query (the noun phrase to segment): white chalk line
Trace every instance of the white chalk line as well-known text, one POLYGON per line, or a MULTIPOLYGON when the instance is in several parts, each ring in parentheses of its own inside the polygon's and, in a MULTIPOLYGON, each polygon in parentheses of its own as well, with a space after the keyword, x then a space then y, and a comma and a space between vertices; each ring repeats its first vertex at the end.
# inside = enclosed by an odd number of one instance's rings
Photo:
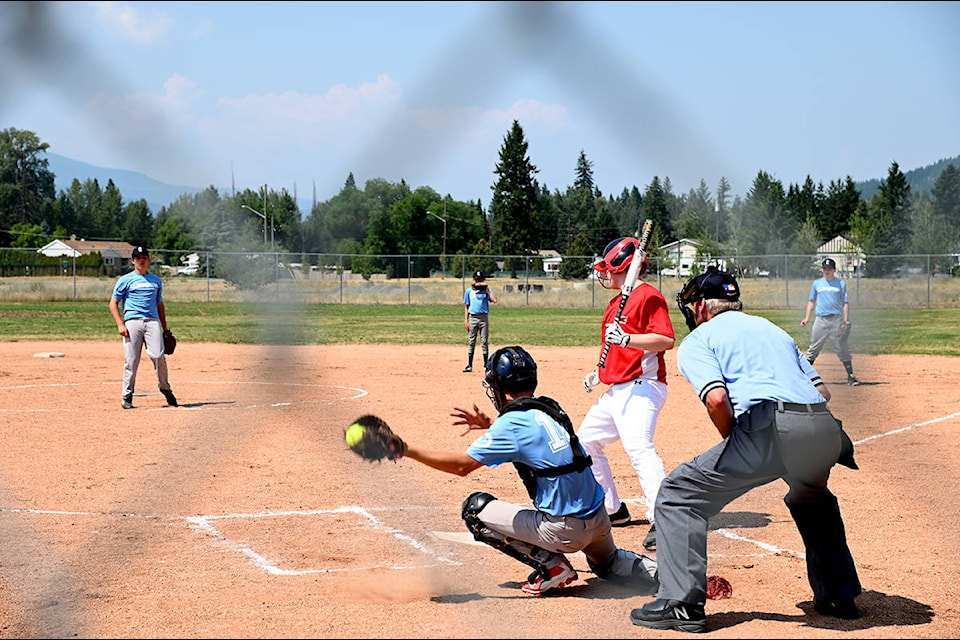
MULTIPOLYGON (((297 575, 359 571, 374 569, 393 569, 400 570, 432 567, 441 564, 457 565, 461 564, 435 552, 399 530, 387 527, 369 511, 395 511, 395 508, 375 508, 368 510, 358 506, 346 506, 334 509, 229 514, 167 518, 159 516, 145 516, 131 513, 77 512, 49 510, 0 508, 0 512, 55 515, 136 517, 151 519, 172 519, 186 521, 191 528, 208 533, 230 549, 248 557, 254 565, 274 575, 297 575), (211 524, 217 520, 226 519, 321 515, 353 512, 378 529, 390 534, 433 559, 433 564, 417 565, 375 565, 357 568, 284 569, 243 543, 232 541, 211 524)), ((708 554, 712 557, 764 557, 768 555, 790 556, 805 559, 805 552, 781 548, 762 541, 746 537, 725 528, 712 530, 725 538, 754 545, 767 553, 751 554, 708 554)), ((960 412, 916 423, 856 441, 854 445, 909 431, 915 428, 949 420, 960 418, 960 412)), ((427 531, 437 539, 467 544, 480 544, 459 532, 427 531)), ((438 507, 407 505, 403 510, 420 509, 437 509, 438 507)), ((645 504, 639 500, 626 499, 628 503, 645 504)))
MULTIPOLYGON (((182 411, 234 410, 287 407, 295 404, 318 403, 332 404, 338 402, 354 400, 368 395, 368 390, 341 385, 283 382, 234 381, 180 381, 176 385, 217 385, 247 385, 280 386, 314 388, 326 388, 350 392, 346 395, 334 398, 305 398, 295 401, 283 401, 266 404, 254 404, 222 406, 208 406, 202 402, 195 406, 190 406, 191 402, 184 402, 181 395, 181 405, 175 409, 182 411)), ((78 387, 85 385, 122 385, 120 381, 110 382, 50 383, 38 384, 27 384, 7 386, 0 386, 0 391, 9 390, 23 390, 39 388, 78 387)), ((38 413, 79 412, 84 410, 71 407, 49 408, 38 408, 20 407, 18 408, 0 408, 0 413, 38 413)), ((160 395, 160 391, 136 392, 134 397, 142 397, 152 395, 160 395)), ((160 411, 171 410, 171 407, 142 407, 143 411, 160 411)))
MULTIPOLYGON (((213 536, 221 547, 244 555, 257 567, 273 575, 288 576, 366 571, 373 569, 384 569, 403 570, 428 568, 442 565, 457 565, 462 564, 431 549, 400 530, 386 526, 368 510, 358 506, 344 506, 333 509, 273 511, 255 513, 241 513, 200 516, 167 517, 142 515, 126 513, 90 512, 10 508, 0 508, 0 513, 18 513, 40 515, 85 516, 108 516, 157 520, 183 521, 187 523, 188 528, 213 536), (261 518, 329 515, 352 513, 365 520, 364 527, 372 526, 376 531, 389 535, 426 556, 427 561, 420 564, 401 565, 395 564, 379 564, 348 568, 344 567, 297 569, 283 568, 263 554, 256 551, 250 545, 231 539, 213 525, 214 521, 229 519, 257 519, 261 518)), ((414 507, 403 507, 404 512, 414 509, 437 509, 438 507, 414 507)), ((400 511, 395 508, 380 508, 379 511, 400 511)))
MULTIPOLYGON (((788 555, 802 559, 806 558, 804 552, 779 548, 773 545, 745 537, 724 528, 714 530, 720 535, 730 539, 750 543, 775 555, 788 555)), ((855 446, 874 440, 906 432, 915 428, 950 420, 960 417, 960 411, 947 415, 916 423, 854 441, 855 446)))

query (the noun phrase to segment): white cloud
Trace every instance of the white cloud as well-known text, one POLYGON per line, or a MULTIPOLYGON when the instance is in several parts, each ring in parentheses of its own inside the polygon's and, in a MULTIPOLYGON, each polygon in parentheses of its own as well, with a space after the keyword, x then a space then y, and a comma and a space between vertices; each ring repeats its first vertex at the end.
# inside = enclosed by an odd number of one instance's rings
POLYGON ((126 40, 140 44, 150 44, 162 40, 174 25, 174 21, 165 12, 154 12, 148 15, 143 14, 126 2, 108 2, 90 2, 86 4, 95 10, 98 19, 108 32, 116 34, 126 40))

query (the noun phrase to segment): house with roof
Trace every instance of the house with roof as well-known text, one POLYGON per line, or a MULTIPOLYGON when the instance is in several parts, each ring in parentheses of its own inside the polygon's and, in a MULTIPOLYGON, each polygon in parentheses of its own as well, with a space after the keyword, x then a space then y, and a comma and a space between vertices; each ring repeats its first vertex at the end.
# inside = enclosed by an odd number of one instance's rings
POLYGON ((54 240, 36 251, 46 256, 76 257, 92 253, 99 253, 105 265, 114 267, 120 271, 124 271, 131 264, 131 254, 135 246, 126 242, 116 241, 95 241, 77 240, 74 235, 70 239, 54 240))
POLYGON ((857 277, 862 275, 866 261, 866 257, 861 247, 847 239, 842 235, 837 235, 836 237, 820 245, 817 249, 817 269, 825 258, 831 258, 835 261, 837 274, 842 277, 857 277))

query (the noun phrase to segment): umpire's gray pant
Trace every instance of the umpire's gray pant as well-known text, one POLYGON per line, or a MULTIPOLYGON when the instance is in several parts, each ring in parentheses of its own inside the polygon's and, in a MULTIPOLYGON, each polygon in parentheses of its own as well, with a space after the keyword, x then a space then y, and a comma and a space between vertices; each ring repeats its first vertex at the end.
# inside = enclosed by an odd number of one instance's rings
POLYGON ((679 465, 664 481, 659 491, 655 510, 657 527, 657 555, 660 583, 659 598, 705 605, 706 593, 708 521, 728 504, 750 490, 782 477, 790 488, 784 498, 805 545, 808 580, 817 599, 825 601, 850 600, 860 594, 861 588, 854 562, 846 541, 845 530, 837 500, 827 486, 830 470, 837 461, 841 448, 840 426, 829 412, 812 413, 777 410, 775 417, 783 463, 787 474, 740 477, 718 472, 715 468, 726 441, 722 442, 690 461, 679 465))

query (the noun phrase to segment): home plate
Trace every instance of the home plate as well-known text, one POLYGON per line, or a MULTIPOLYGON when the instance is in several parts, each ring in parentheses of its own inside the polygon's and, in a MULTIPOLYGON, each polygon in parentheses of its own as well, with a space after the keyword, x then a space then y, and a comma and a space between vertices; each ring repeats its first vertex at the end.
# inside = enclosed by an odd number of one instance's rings
POLYGON ((40 352, 34 354, 33 353, 34 357, 41 358, 50 358, 65 357, 65 353, 61 352, 40 352))
POLYGON ((468 532, 453 532, 429 531, 428 533, 438 539, 465 544, 470 544, 482 546, 487 546, 483 543, 479 542, 474 539, 472 534, 468 532))

